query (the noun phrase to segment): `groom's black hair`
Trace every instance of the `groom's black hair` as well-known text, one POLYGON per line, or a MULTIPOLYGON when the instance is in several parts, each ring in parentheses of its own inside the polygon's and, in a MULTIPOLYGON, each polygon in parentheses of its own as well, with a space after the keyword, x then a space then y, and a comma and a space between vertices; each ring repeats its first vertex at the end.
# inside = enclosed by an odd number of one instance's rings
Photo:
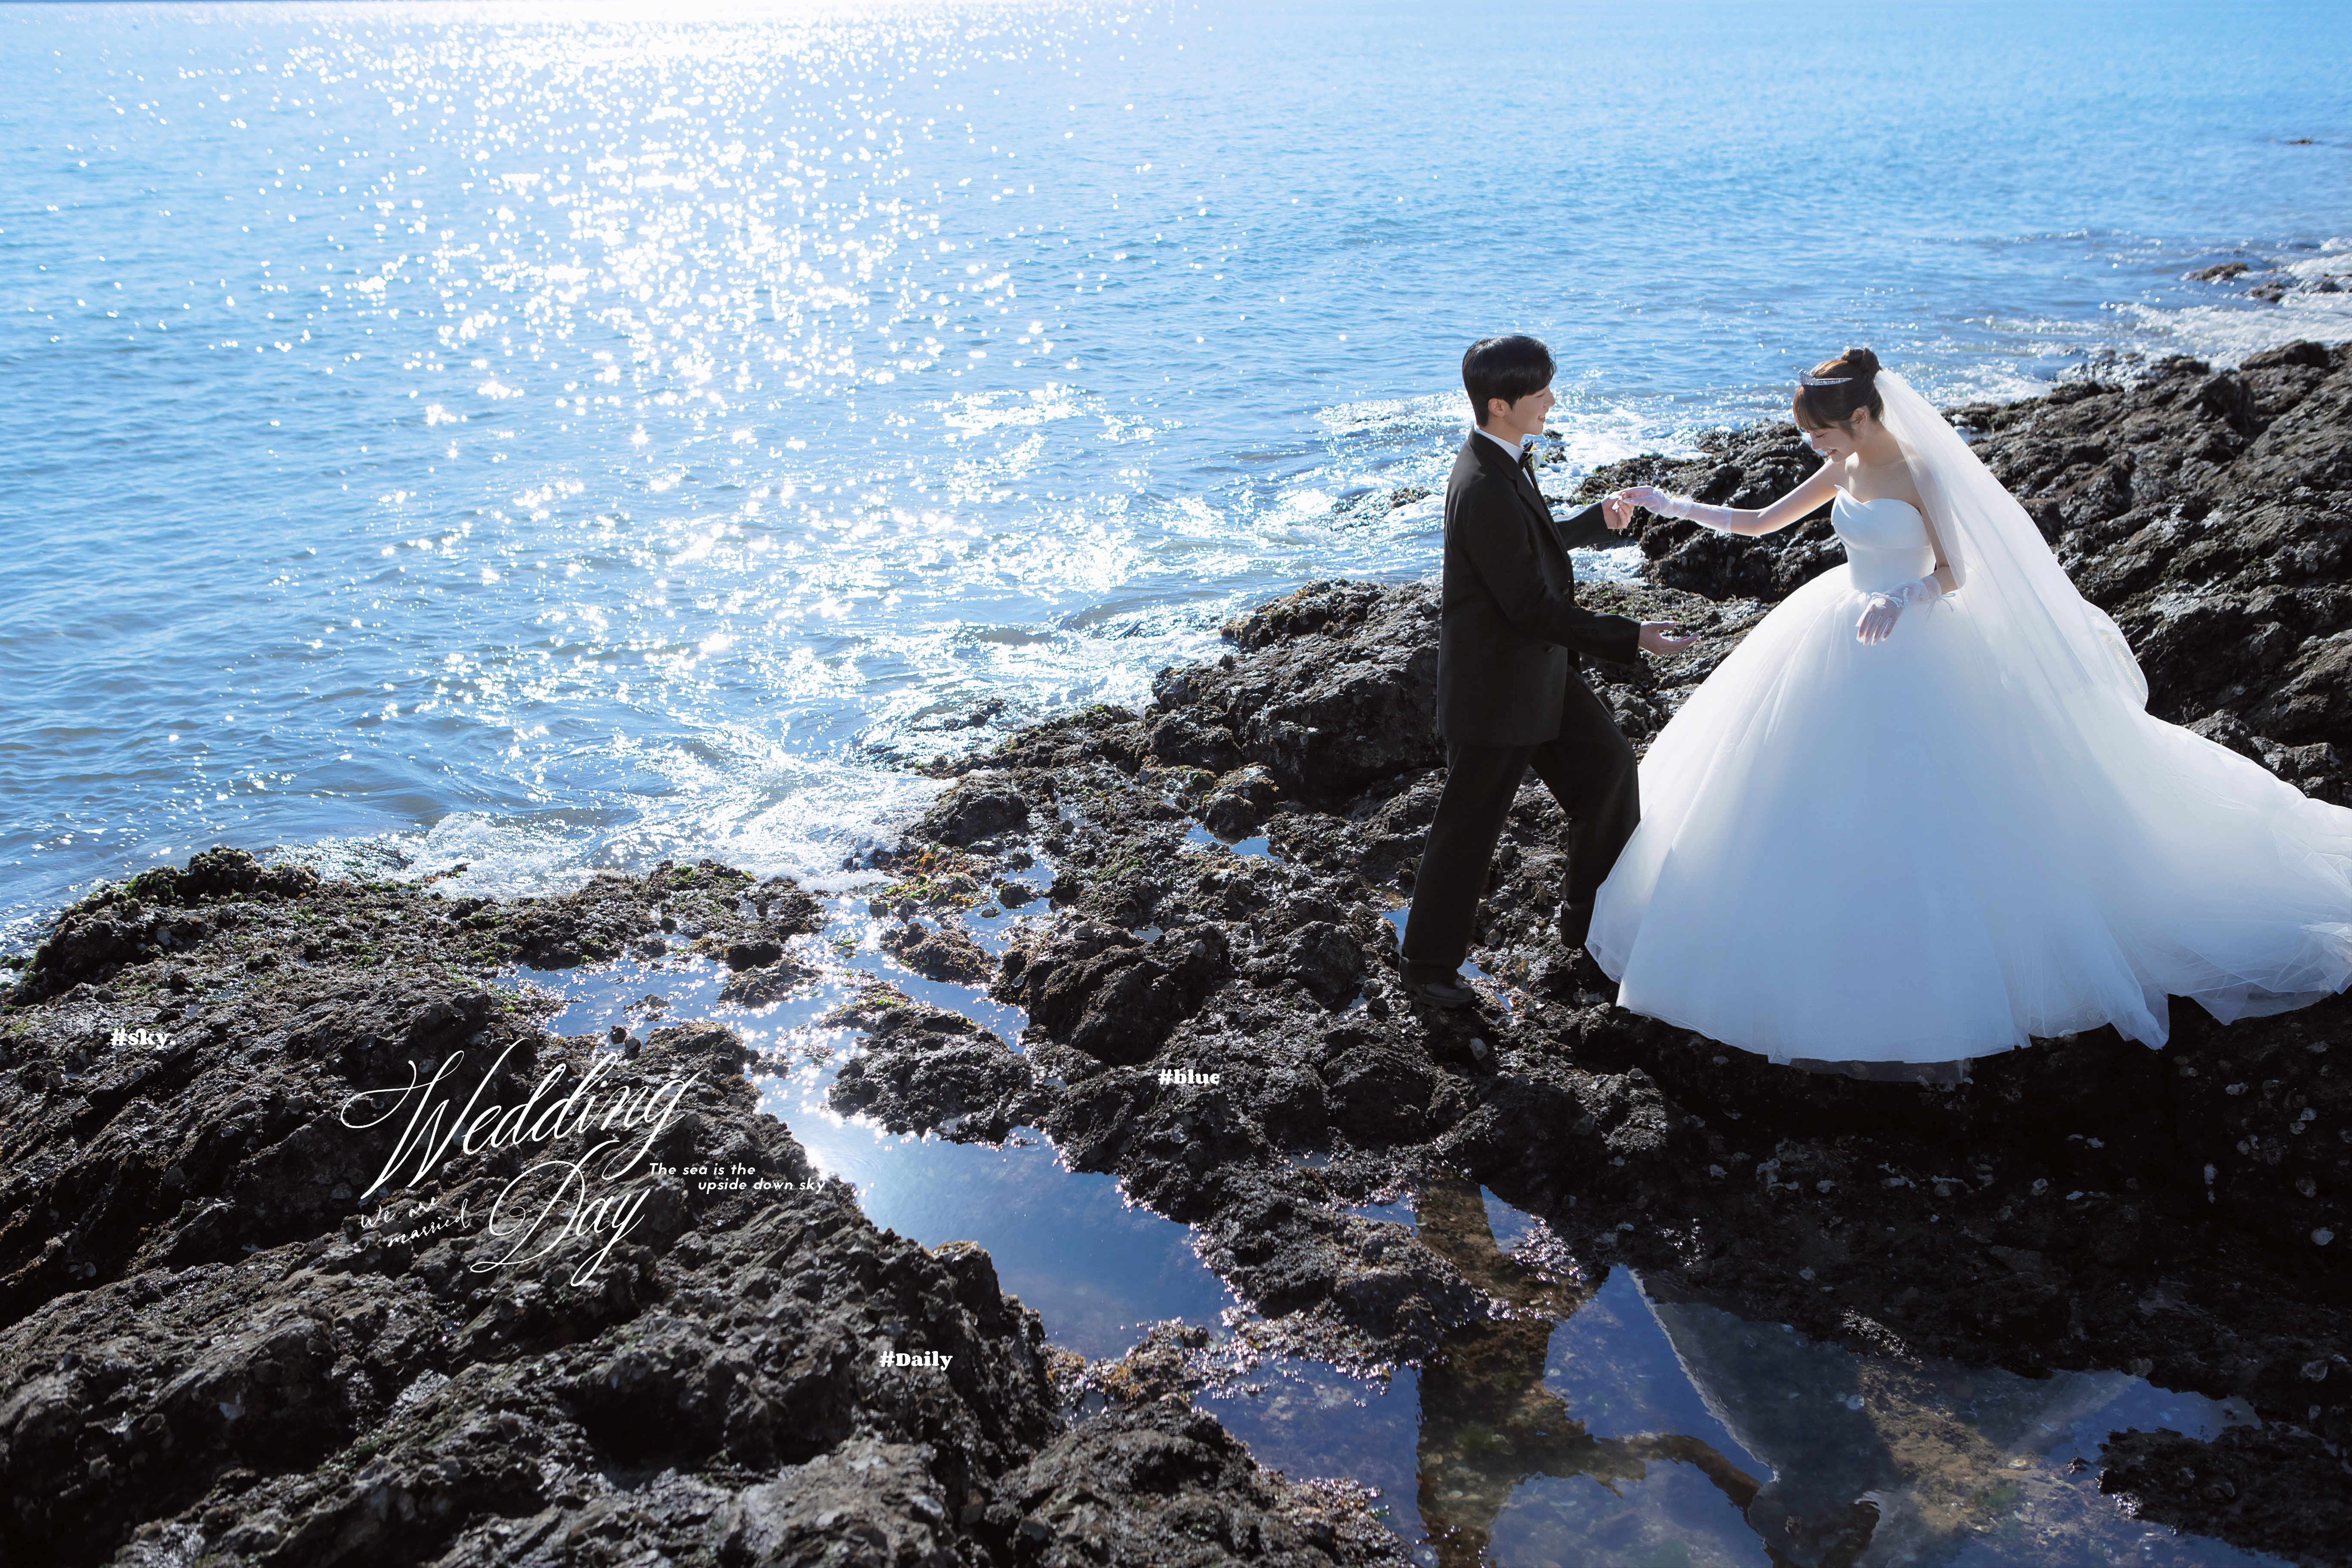
POLYGON ((1488 400, 1496 396, 1511 404, 1550 384, 1556 366, 1548 347, 1538 340, 1522 334, 1488 338, 1473 344, 1464 356, 1462 369, 1464 383, 1473 408, 1474 422, 1483 426, 1488 416, 1488 400))

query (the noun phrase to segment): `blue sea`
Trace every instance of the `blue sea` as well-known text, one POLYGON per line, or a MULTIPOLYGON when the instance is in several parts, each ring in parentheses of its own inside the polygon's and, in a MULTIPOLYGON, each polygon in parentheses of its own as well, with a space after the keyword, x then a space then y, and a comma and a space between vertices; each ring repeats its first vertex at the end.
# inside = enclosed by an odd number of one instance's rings
POLYGON ((1209 651, 1226 616, 1316 576, 1417 579, 1438 562, 1436 503, 1388 508, 1390 491, 1438 485, 1465 428, 1458 357, 1478 335, 1527 331, 1553 344, 1569 470, 1775 412, 1799 368, 1860 342, 1947 400, 2026 394, 2104 354, 2236 356, 2288 338, 2347 336, 2346 292, 2262 303, 2185 274, 2232 258, 2307 279, 2352 269, 2352 10, 2338 5, 2024 4, 1071 4, 0 5, 1 558, 0 911, 12 944, 83 888, 221 843, 381 873, 468 867, 457 889, 559 889, 591 868, 701 856, 825 879, 929 794, 902 765, 1086 701, 1140 702, 1155 668, 1209 651))

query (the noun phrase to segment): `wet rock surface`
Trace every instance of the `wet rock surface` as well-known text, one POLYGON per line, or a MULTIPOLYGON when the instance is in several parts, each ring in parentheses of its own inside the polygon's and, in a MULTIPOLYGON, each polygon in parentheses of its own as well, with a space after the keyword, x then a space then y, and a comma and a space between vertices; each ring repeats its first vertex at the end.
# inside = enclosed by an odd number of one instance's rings
POLYGON ((2099 1486, 2133 1516, 2195 1533, 2216 1536, 2296 1562, 2339 1562, 2345 1552, 2341 1500, 2347 1484, 2339 1449, 2306 1432, 2232 1427, 2210 1443, 2195 1442, 2168 1431, 2121 1434, 2111 1446, 2099 1486))
POLYGON ((944 926, 928 927, 919 921, 912 921, 884 934, 880 945, 899 958, 910 971, 928 979, 971 984, 985 979, 993 965, 979 944, 959 931, 944 926))
POLYGON ((185 868, 163 868, 104 889, 61 915, 17 980, 14 997, 19 1005, 53 998, 80 982, 102 982, 128 969, 184 993, 192 977, 170 978, 184 955, 198 967, 215 966, 225 948, 254 974, 326 964, 365 970, 478 970, 507 963, 555 969, 633 953, 645 957, 676 950, 718 957, 738 971, 775 963, 790 938, 816 929, 818 902, 787 879, 759 879, 709 859, 691 867, 667 865, 643 879, 600 871, 570 895, 499 901, 479 897, 408 896, 409 883, 324 881, 306 867, 262 867, 239 850, 218 849, 197 855, 185 868))
POLYGON ((1108 1411, 1057 1440, 1009 1482, 987 1521, 1012 1544, 1014 1561, 1047 1567, 1105 1563, 1140 1568, 1222 1563, 1240 1560, 1365 1563, 1406 1562, 1392 1535, 1368 1517, 1360 1496, 1341 1486, 1295 1486, 1267 1474, 1218 1422, 1173 1398, 1108 1411), (1102 1501, 1106 1495, 1128 1500, 1115 1509, 1102 1501))
MULTIPOLYGON (((595 880, 570 898, 494 904, 401 885, 335 883, 221 849, 96 895, 59 919, 0 1016, 0 1560, 16 1563, 1062 1562, 1076 1540, 1209 1541, 1193 1557, 1132 1555, 1123 1561, 1402 1562, 1358 1498, 1265 1474, 1210 1420, 1179 1410, 1095 1435, 1074 1431, 1038 1316, 1003 1294, 986 1252, 955 1242, 927 1250, 867 1222, 847 1184, 818 1177, 787 1128, 758 1110, 739 1036, 709 1023, 656 1028, 625 1046, 544 1033, 530 999, 488 987, 462 967, 630 951, 656 938, 700 949, 740 981, 791 966, 781 941, 814 925, 814 900, 710 864, 595 880), (1116 1461, 1135 1484, 1076 1491, 1071 1478, 1116 1461), (451 1091, 440 1116, 416 1116, 436 1084, 451 1091)), ((1019 1103, 1027 1065, 964 1020, 882 1005, 864 1021, 923 1065, 912 1075, 925 1104, 1019 1103)))
POLYGON ((867 1037, 867 1049, 843 1064, 827 1093, 831 1104, 845 1114, 867 1114, 893 1132, 938 1130, 990 1142, 1001 1142, 1013 1127, 1034 1122, 1044 1103, 1028 1060, 961 1014, 919 1005, 887 984, 876 984, 848 1006, 827 1016, 826 1024, 858 1027, 867 1037))
POLYGON ((2347 268, 2341 258, 2326 253, 2291 258, 2242 256, 2197 268, 2185 275, 2185 279, 2215 286, 2220 292, 2239 295, 2271 304, 2280 304, 2289 298, 2343 293, 2352 285, 2352 268, 2347 268))

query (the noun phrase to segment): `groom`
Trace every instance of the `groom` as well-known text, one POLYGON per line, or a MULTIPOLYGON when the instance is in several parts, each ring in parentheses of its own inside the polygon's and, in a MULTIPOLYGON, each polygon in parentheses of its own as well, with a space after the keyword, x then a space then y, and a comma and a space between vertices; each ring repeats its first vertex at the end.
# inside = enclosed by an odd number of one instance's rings
POLYGON ((1558 925, 1571 950, 1585 942, 1596 893, 1639 821, 1637 760, 1607 709, 1580 678, 1581 656, 1633 664, 1637 648, 1662 655, 1689 645, 1666 623, 1642 623, 1579 607, 1569 550, 1607 543, 1632 521, 1633 506, 1612 499, 1556 523, 1536 484, 1530 440, 1541 434, 1551 405, 1554 363, 1546 345, 1531 337, 1507 335, 1474 343, 1462 364, 1475 426, 1458 454, 1445 493, 1437 716, 1449 769, 1420 865, 1402 948, 1403 979, 1417 1000, 1444 1008, 1467 1007, 1475 998, 1459 981, 1494 848, 1519 784, 1531 766, 1570 821, 1570 868, 1558 925))

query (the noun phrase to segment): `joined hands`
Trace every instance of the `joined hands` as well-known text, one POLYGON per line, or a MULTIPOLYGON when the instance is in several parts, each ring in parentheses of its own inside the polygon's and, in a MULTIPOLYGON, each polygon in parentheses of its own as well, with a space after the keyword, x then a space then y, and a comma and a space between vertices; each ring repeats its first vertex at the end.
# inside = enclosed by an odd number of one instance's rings
POLYGON ((1641 650, 1655 655, 1664 655, 1677 652, 1696 642, 1696 635, 1675 636, 1675 623, 1643 622, 1637 640, 1641 650))
POLYGON ((1654 486, 1628 487, 1614 493, 1604 504, 1604 517, 1611 528, 1622 530, 1631 521, 1636 510, 1645 508, 1663 516, 1695 521, 1713 531, 1739 534, 1755 531, 1742 523, 1748 516, 1731 507, 1705 504, 1691 497, 1673 494, 1654 486))
POLYGON ((1631 523, 1638 510, 1644 508, 1666 516, 1680 516, 1673 504, 1677 499, 1663 489, 1649 486, 1633 486, 1616 491, 1603 501, 1604 519, 1610 528, 1622 530, 1631 523))

